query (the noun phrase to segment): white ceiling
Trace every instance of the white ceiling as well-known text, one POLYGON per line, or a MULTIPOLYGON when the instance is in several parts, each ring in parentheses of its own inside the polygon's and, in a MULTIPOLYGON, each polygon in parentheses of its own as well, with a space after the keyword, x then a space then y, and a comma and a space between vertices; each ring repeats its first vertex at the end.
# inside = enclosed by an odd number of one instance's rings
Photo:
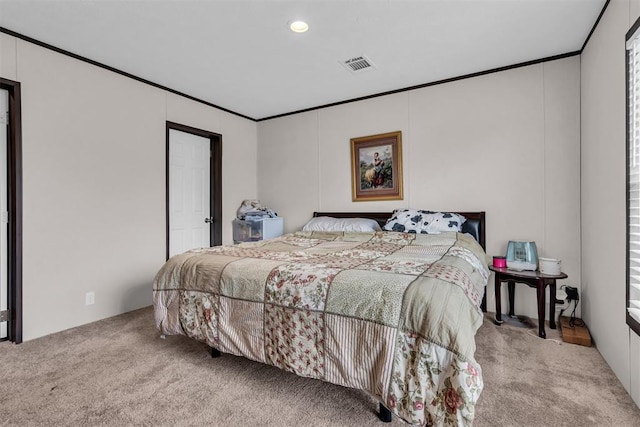
POLYGON ((259 119, 530 61, 580 50, 607 0, 340 0, 304 0, 290 1, 268 0, 172 0, 0 0, 0 27, 10 30, 254 119, 259 119), (365 54, 375 65, 375 69, 352 74, 340 62, 365 54), (287 21, 304 18, 310 26, 308 33, 296 34, 288 30, 287 21))

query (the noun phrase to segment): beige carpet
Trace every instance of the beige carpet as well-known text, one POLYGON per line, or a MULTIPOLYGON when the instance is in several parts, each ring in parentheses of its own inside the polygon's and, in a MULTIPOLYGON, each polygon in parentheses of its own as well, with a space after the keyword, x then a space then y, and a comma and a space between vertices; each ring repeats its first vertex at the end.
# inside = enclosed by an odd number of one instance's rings
MULTIPOLYGON (((212 360, 205 345, 183 337, 160 339, 154 327, 151 307, 129 313, 17 345, 0 342, 0 360, 4 372, 0 385, 0 425, 166 425, 261 426, 396 426, 405 425, 396 418, 391 424, 383 424, 376 419, 377 403, 362 392, 296 376, 267 366, 229 355, 212 360)), ((478 334, 477 358, 483 368, 485 387, 477 407, 476 426, 640 426, 640 411, 636 406, 595 349, 536 338, 535 331, 506 324, 499 327, 491 323, 492 314, 488 314, 478 334)), ((558 338, 557 331, 547 330, 549 338, 558 338)))

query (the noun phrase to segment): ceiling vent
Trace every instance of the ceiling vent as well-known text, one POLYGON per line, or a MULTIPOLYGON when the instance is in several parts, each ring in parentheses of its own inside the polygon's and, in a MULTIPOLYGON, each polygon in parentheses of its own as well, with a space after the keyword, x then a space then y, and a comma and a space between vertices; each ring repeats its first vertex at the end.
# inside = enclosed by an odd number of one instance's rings
POLYGON ((343 61, 342 64, 349 70, 354 73, 357 73, 373 69, 375 66, 370 59, 363 55, 363 56, 354 57, 350 59, 343 61))

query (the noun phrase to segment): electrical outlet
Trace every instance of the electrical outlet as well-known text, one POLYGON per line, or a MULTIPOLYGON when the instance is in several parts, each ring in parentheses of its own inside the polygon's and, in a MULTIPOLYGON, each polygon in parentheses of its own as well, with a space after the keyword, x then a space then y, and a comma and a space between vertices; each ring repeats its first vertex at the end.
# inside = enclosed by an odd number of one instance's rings
POLYGON ((93 292, 87 292, 85 296, 85 304, 88 305, 93 305, 95 302, 95 293, 93 292))

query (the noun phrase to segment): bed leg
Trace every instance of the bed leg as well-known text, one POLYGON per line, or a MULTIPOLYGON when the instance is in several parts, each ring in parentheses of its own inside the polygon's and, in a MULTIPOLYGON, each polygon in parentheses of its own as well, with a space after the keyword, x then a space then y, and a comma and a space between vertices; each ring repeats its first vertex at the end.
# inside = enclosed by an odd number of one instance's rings
POLYGON ((379 419, 383 422, 391 422, 392 420, 392 414, 390 410, 384 405, 381 403, 379 403, 379 419))
POLYGON ((220 351, 214 348, 215 347, 210 347, 210 349, 211 357, 214 358, 220 357, 221 355, 220 351))

